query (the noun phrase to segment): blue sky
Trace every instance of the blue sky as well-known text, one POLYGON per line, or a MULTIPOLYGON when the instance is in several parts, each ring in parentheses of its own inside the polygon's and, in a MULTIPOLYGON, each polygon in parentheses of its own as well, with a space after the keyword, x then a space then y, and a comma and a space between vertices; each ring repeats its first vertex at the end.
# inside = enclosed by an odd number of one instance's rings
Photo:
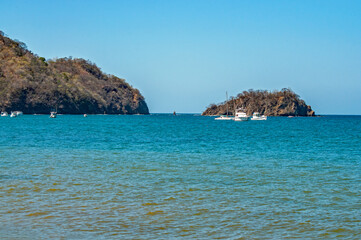
POLYGON ((254 89, 272 90, 290 87, 304 99, 319 114, 361 114, 361 1, 304 1, 215 1, 209 0, 183 1, 87 1, 83 0, 63 1, 16 1, 0 0, 0 29, 10 37, 25 42, 31 51, 46 58, 73 56, 88 59, 95 63, 105 72, 124 78, 132 85, 140 90, 145 97, 151 112, 169 112, 200 113, 211 103, 218 103, 225 100, 225 91, 234 96, 243 90, 254 89))

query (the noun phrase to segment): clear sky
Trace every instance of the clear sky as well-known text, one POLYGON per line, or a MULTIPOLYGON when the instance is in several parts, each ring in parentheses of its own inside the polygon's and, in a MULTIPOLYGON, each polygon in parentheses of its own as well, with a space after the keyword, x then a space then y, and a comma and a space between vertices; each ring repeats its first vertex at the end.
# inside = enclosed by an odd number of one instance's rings
POLYGON ((97 64, 104 72, 124 78, 132 85, 140 90, 145 97, 151 112, 169 112, 200 113, 211 103, 218 103, 225 100, 225 91, 234 96, 243 90, 254 89, 274 90, 289 87, 298 94, 319 114, 361 114, 361 1, 304 0, 296 1, 219 0, 141 1, 134 0, 124 1, 97 1, 85 0, 33 1, 0 0, 0 29, 10 37, 25 42, 31 51, 46 58, 73 56, 88 59, 97 64))

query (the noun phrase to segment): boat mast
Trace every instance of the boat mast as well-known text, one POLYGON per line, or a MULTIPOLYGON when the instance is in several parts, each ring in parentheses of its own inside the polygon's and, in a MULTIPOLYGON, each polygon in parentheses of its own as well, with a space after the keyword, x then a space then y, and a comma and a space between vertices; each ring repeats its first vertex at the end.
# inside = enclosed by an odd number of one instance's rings
POLYGON ((234 117, 236 117, 236 106, 235 101, 232 97, 234 111, 234 117))
POLYGON ((226 90, 226 100, 227 114, 227 118, 228 116, 228 94, 226 90))

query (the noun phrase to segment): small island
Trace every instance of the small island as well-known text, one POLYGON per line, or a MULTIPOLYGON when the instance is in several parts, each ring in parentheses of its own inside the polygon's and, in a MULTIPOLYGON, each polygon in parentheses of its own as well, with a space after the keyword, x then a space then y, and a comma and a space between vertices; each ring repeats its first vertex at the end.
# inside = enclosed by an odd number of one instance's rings
POLYGON ((289 88, 285 88, 280 91, 252 90, 244 91, 236 97, 224 102, 217 105, 216 104, 212 104, 201 114, 206 116, 219 115, 223 115, 227 114, 227 107, 228 109, 228 113, 232 116, 235 110, 240 108, 244 110, 248 115, 252 115, 254 112, 258 112, 263 115, 270 116, 315 116, 315 112, 312 110, 311 106, 307 105, 304 100, 300 99, 300 97, 289 88))
POLYGON ((105 74, 93 63, 88 60, 77 58, 73 59, 72 57, 47 60, 34 54, 28 50, 25 44, 17 40, 13 40, 7 37, 0 30, 0 111, 21 111, 25 114, 48 114, 53 111, 63 114, 149 114, 148 106, 138 89, 132 87, 125 80, 112 75, 105 74))

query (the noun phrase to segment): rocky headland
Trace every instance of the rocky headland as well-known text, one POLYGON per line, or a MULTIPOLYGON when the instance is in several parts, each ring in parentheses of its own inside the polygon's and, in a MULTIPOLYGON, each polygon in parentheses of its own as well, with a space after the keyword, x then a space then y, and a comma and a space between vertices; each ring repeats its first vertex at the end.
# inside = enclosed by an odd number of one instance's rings
POLYGON ((312 110, 311 106, 307 105, 304 100, 300 99, 300 97, 290 89, 285 88, 280 91, 275 91, 253 90, 245 91, 239 94, 235 98, 231 98, 228 102, 224 102, 217 105, 212 103, 201 115, 225 115, 227 112, 227 106, 230 116, 234 113, 235 109, 242 108, 248 115, 252 115, 254 112, 258 112, 263 115, 270 116, 315 116, 315 112, 312 110))
POLYGON ((38 56, 29 51, 24 43, 6 37, 4 33, 0 31, 0 111, 21 111, 26 114, 47 114, 51 111, 55 110, 59 113, 66 114, 141 114, 149 114, 149 110, 145 101, 139 90, 129 85, 125 80, 112 75, 105 74, 93 63, 87 60, 76 58, 64 58, 49 60, 38 56))

